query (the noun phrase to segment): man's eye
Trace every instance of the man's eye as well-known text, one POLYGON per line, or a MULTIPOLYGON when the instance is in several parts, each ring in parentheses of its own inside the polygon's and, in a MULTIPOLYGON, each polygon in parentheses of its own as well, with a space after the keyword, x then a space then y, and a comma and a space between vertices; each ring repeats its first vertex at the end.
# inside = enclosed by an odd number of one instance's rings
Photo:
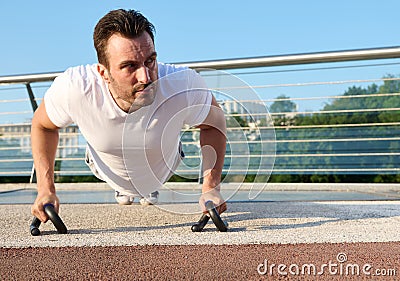
POLYGON ((155 59, 153 58, 149 58, 146 62, 146 64, 147 66, 152 65, 155 61, 155 59))
POLYGON ((126 64, 122 66, 122 69, 133 69, 137 66, 134 64, 126 64))

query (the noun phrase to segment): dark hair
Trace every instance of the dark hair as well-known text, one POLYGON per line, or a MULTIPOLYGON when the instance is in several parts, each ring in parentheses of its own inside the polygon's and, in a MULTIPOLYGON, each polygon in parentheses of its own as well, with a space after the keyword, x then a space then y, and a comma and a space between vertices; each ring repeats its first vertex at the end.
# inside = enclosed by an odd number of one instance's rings
POLYGON ((154 44, 154 36, 155 28, 139 11, 119 9, 111 11, 101 18, 95 27, 93 36, 94 44, 97 54, 98 62, 104 65, 108 68, 109 64, 107 56, 107 44, 110 37, 118 32, 122 36, 128 38, 135 38, 141 36, 145 31, 149 34, 154 44))

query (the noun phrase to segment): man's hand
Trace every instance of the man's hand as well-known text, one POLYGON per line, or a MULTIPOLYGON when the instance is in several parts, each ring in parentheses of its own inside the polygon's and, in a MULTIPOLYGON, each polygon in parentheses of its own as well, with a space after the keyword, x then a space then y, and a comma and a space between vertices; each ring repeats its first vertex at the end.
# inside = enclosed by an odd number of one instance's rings
POLYGON ((38 194, 36 199, 34 203, 31 208, 31 213, 36 217, 43 223, 47 222, 48 218, 47 214, 44 211, 44 205, 47 204, 53 204, 56 211, 58 214, 59 208, 59 200, 55 193, 47 193, 43 194, 38 194))
POLYGON ((204 214, 208 212, 204 204, 208 201, 212 201, 216 207, 217 210, 219 214, 220 214, 227 210, 227 206, 225 200, 223 199, 221 194, 219 188, 204 188, 203 186, 202 194, 199 200, 199 204, 204 214))

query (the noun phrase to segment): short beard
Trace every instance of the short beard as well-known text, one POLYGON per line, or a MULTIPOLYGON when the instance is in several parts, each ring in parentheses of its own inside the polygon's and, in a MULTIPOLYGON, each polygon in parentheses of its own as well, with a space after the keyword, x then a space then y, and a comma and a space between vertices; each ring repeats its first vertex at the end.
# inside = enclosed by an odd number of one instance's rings
POLYGON ((147 83, 145 84, 138 84, 134 85, 132 93, 132 95, 136 95, 135 94, 140 91, 143 91, 144 93, 134 99, 134 100, 129 111, 130 112, 136 111, 137 110, 142 107, 150 105, 154 102, 155 98, 156 89, 155 88, 155 84, 153 83, 147 83))
POLYGON ((151 82, 150 82, 146 84, 139 84, 139 83, 135 85, 134 86, 132 92, 132 94, 135 94, 136 92, 143 91, 150 85, 153 83, 151 82))
POLYGON ((109 75, 111 83, 118 87, 113 87, 117 92, 118 93, 113 93, 119 98, 121 98, 127 101, 126 98, 128 95, 132 97, 134 97, 135 96, 137 92, 143 91, 146 92, 138 97, 135 97, 131 103, 131 108, 130 106, 129 112, 133 112, 141 108, 142 107, 147 106, 153 103, 155 98, 155 91, 156 93, 155 86, 157 84, 150 82, 145 84, 141 83, 139 83, 135 84, 130 92, 125 92, 127 93, 122 92, 123 95, 127 94, 126 95, 125 97, 121 95, 120 89, 119 85, 113 77, 109 71, 109 75))

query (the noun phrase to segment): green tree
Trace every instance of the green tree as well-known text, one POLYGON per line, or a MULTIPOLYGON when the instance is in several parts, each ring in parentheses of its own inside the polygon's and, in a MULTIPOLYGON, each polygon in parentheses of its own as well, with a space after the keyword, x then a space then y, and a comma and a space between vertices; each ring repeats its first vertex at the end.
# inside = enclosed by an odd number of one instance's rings
POLYGON ((293 102, 291 101, 289 97, 282 94, 283 95, 279 95, 276 99, 271 105, 269 109, 271 113, 282 113, 295 112, 297 107, 297 105, 293 102))
POLYGON ((235 127, 248 127, 248 123, 245 119, 240 116, 234 115, 239 113, 235 112, 233 112, 232 115, 234 116, 228 116, 226 119, 226 124, 228 128, 235 127))
MULTIPOLYGON (((359 110, 355 112, 338 112, 332 113, 328 112, 317 114, 296 116, 294 121, 296 125, 322 125, 345 124, 355 124, 400 122, 400 111, 392 109, 400 106, 400 81, 393 75, 387 75, 382 85, 372 84, 365 87, 355 86, 350 87, 344 92, 342 97, 334 100, 323 107, 321 111, 359 110), (370 111, 364 109, 375 109, 370 111), (393 110, 383 110, 389 108, 393 110)), ((399 135, 399 126, 392 126, 350 127, 338 128, 332 127, 309 129, 304 130, 287 128, 286 136, 283 129, 277 130, 277 135, 283 139, 321 139, 321 141, 308 143, 302 143, 278 144, 278 151, 289 151, 302 154, 315 153, 328 154, 332 152, 344 153, 357 152, 399 152, 400 146, 398 140, 377 141, 325 142, 324 139, 358 138, 362 136, 370 138, 391 138, 399 135)), ((325 167, 333 169, 338 169, 358 167, 371 168, 378 168, 398 167, 399 163, 398 156, 366 156, 352 158, 339 156, 311 157, 288 157, 276 159, 277 166, 285 167, 318 168, 325 167)), ((284 182, 300 179, 304 182, 399 182, 400 174, 372 174, 368 175, 362 174, 302 174, 298 178, 294 175, 281 175, 272 179, 284 182)))

